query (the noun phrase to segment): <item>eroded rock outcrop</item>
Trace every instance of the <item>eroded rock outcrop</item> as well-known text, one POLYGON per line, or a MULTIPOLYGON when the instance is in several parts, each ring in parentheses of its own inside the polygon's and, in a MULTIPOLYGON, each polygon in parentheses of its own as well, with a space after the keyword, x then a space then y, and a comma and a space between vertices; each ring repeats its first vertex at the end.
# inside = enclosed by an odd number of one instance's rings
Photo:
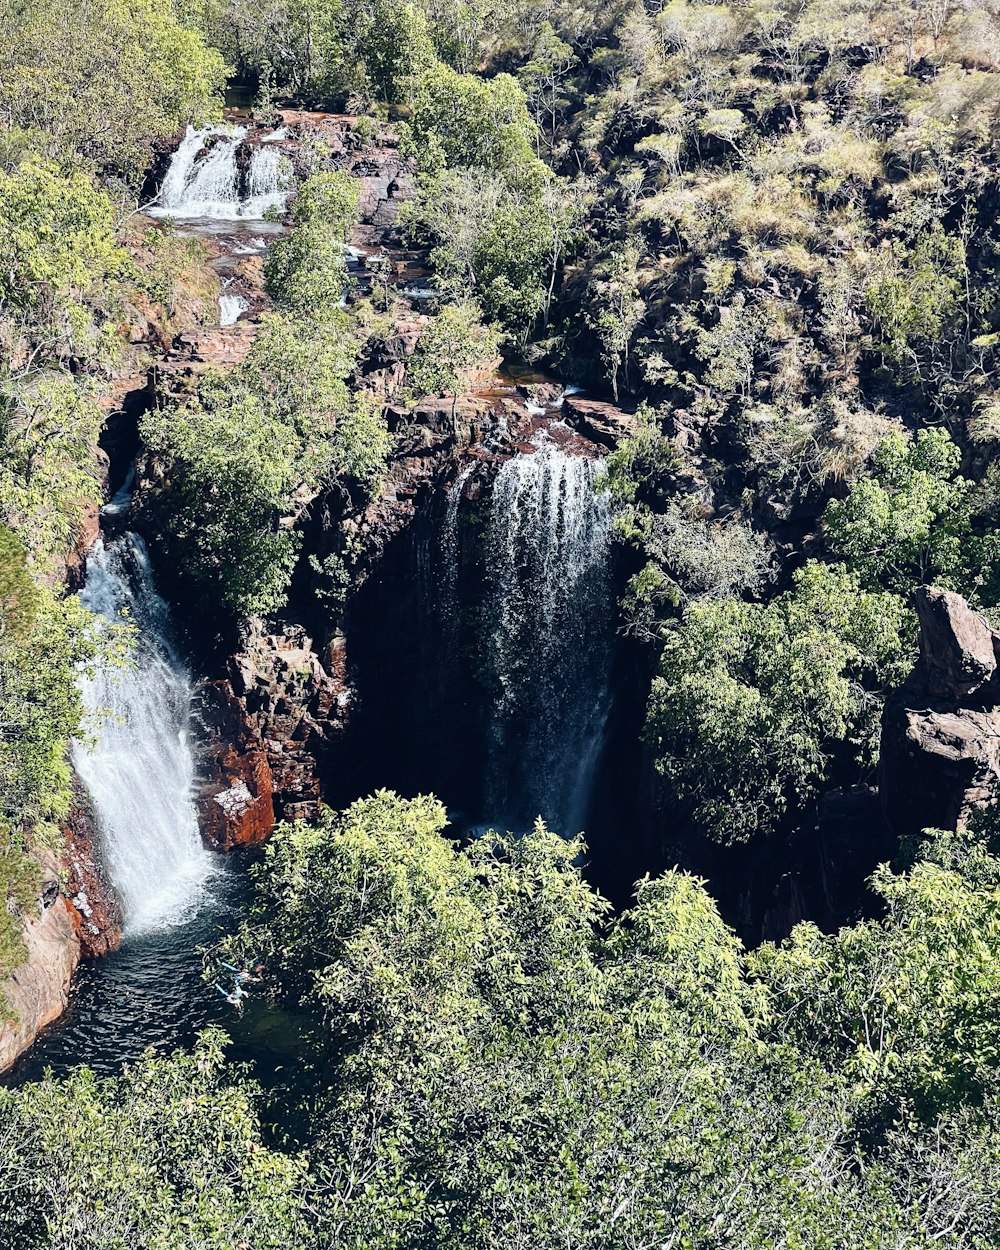
POLYGON ((268 836, 276 819, 315 819, 321 800, 319 776, 325 751, 341 736, 348 722, 353 695, 347 682, 344 638, 335 635, 320 654, 306 630, 295 623, 271 624, 253 629, 243 650, 230 658, 227 676, 211 684, 206 693, 207 716, 213 731, 209 754, 209 781, 198 799, 207 839, 221 848, 258 844, 268 836))
POLYGON ((81 943, 71 906, 61 891, 58 862, 49 854, 41 861, 41 883, 36 903, 24 917, 23 937, 27 953, 26 958, 2 986, 13 1020, 0 1023, 0 1071, 9 1067, 19 1055, 31 1045, 40 1030, 57 1019, 66 1008, 72 976, 80 959, 81 943))
POLYGON ((974 810, 1000 796, 1000 678, 998 672, 1000 637, 958 594, 924 586, 914 596, 921 627, 920 657, 906 685, 887 700, 883 720, 879 789, 886 818, 897 837, 913 836, 925 828, 963 828, 974 810))
POLYGON ((216 681, 206 686, 202 698, 202 715, 208 734, 206 757, 211 781, 204 786, 197 798, 203 836, 212 846, 222 850, 257 845, 266 840, 274 827, 273 779, 266 749, 259 731, 247 716, 243 705, 236 697, 228 681, 216 681))

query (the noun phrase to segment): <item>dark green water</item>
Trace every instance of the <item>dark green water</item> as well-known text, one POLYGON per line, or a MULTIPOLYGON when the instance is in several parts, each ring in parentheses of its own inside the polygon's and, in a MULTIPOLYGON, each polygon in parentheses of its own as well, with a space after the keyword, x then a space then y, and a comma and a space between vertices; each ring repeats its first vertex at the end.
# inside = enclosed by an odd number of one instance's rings
POLYGON ((305 1036, 302 1022, 268 1004, 265 984, 256 991, 240 1014, 202 976, 202 949, 235 928, 251 892, 245 864, 234 856, 220 861, 218 872, 211 877, 184 917, 155 932, 124 938, 121 949, 105 959, 85 962, 77 973, 68 1010, 61 1019, 45 1031, 7 1074, 6 1080, 15 1085, 41 1077, 48 1068, 58 1074, 83 1063, 104 1076, 120 1072, 125 1064, 139 1059, 148 1047, 162 1052, 191 1046, 199 1030, 210 1025, 223 1025, 234 1041, 228 1052, 231 1061, 249 1063, 257 1079, 267 1087, 293 1084, 305 1036))

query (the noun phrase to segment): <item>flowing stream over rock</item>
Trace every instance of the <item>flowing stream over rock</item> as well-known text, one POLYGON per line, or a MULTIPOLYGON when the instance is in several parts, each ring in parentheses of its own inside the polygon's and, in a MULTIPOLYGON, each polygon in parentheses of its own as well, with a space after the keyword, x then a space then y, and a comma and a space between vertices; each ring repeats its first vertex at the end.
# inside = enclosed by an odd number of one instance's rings
POLYGON ((247 127, 221 126, 197 129, 190 127, 173 157, 162 185, 158 205, 147 210, 153 215, 185 219, 194 218, 231 220, 243 218, 260 219, 271 209, 282 209, 291 188, 290 174, 284 170, 281 151, 261 146, 254 150, 243 178, 237 160, 237 150, 247 134, 247 127))
POLYGON ((80 599, 104 623, 123 625, 130 632, 125 656, 100 660, 92 674, 81 678, 89 719, 90 740, 73 744, 73 762, 91 797, 100 832, 106 868, 121 898, 127 931, 140 932, 182 920, 198 902, 200 887, 212 871, 213 858, 203 846, 193 801, 196 767, 190 740, 191 680, 171 640, 170 613, 154 588, 148 553, 139 535, 128 533, 116 538, 99 540, 88 557, 86 583, 80 599))
MULTIPOLYGON (((609 499, 595 487, 604 462, 578 450, 558 415, 561 399, 546 406, 528 404, 540 427, 531 445, 476 482, 483 460, 471 458, 462 465, 441 508, 426 507, 398 548, 403 557, 373 574, 348 635, 368 691, 367 726, 357 737, 354 760, 337 769, 326 798, 339 806, 384 785, 409 793, 433 790, 456 812, 456 826, 526 830, 538 815, 567 837, 587 827, 603 750, 610 698, 615 605, 609 499)), ((198 766, 191 742, 192 682, 173 640, 168 607, 155 591, 147 548, 135 533, 101 539, 89 555, 83 601, 102 621, 129 624, 126 664, 103 663, 83 683, 93 739, 73 745, 73 761, 92 799, 107 870, 125 905, 125 935, 121 951, 81 968, 69 1013, 19 1063, 12 1079, 29 1079, 48 1063, 60 1071, 85 1060, 99 1071, 114 1071, 146 1047, 185 1044, 205 1022, 226 1020, 241 1056, 267 1066, 294 1052, 302 1024, 254 999, 241 1019, 202 977, 200 949, 237 924, 248 893, 239 855, 221 861, 203 846, 192 800, 198 766)), ((179 219, 178 232, 222 238, 231 255, 262 254, 278 227, 259 219, 288 194, 287 159, 268 135, 241 149, 248 128, 225 126, 188 131, 170 165, 153 215, 179 219)), ((219 323, 231 326, 248 307, 237 286, 224 277, 219 323)), ((133 471, 103 511, 119 527, 130 510, 133 471)))
POLYGON ((494 484, 486 539, 488 635, 488 661, 496 689, 490 720, 485 802, 488 817, 522 829, 540 814, 554 830, 569 836, 584 828, 591 782, 601 746, 607 713, 613 592, 610 577, 610 511, 607 493, 593 489, 604 461, 565 453, 543 433, 536 439, 537 451, 512 458, 501 469, 494 484))

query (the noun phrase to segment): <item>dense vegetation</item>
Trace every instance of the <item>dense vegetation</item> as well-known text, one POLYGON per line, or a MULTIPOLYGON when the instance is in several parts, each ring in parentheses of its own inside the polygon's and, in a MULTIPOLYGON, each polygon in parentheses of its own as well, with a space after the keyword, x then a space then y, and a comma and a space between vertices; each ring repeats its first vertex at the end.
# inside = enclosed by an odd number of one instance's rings
POLYGON ((322 1022, 298 1074, 298 1144, 274 1142, 252 1085, 222 1064, 223 1037, 208 1033, 194 1054, 149 1059, 120 1078, 51 1080, 0 1096, 0 1227, 17 1247, 270 1247, 509 1246, 869 1247, 993 1246, 998 1236, 995 987, 1000 970, 999 863, 982 839, 931 834, 905 872, 879 871, 874 885, 887 904, 884 918, 829 936, 802 925, 787 945, 744 953, 699 881, 676 871, 640 882, 633 907, 618 916, 583 882, 577 861, 582 848, 539 827, 519 841, 488 835, 464 850, 444 838, 445 810, 430 797, 407 801, 383 792, 312 828, 296 824, 279 830, 258 872, 254 913, 223 954, 268 959, 270 984, 281 1002, 322 1022))
MULTIPOLYGON (((405 395, 457 397, 504 342, 634 409, 631 435, 610 458, 607 483, 633 567, 623 611, 651 672, 645 742, 661 807, 681 835, 727 845, 807 829, 823 790, 872 777, 883 696, 909 672, 916 638, 908 597, 923 581, 957 589, 987 613, 1000 605, 998 213, 1000 6, 953 0, 808 0, 579 4, 205 0, 17 0, 0 11, 0 892, 0 977, 23 958, 18 913, 34 906, 38 860, 71 802, 67 744, 82 725, 75 673, 96 645, 69 587, 87 510, 106 488, 98 445, 111 377, 131 351, 134 318, 169 331, 177 303, 212 305, 217 290, 198 247, 132 218, 156 142, 218 115, 227 71, 254 87, 265 115, 279 96, 395 119, 418 180, 400 228, 428 251, 441 298, 408 366, 405 395)), ((256 901, 243 929, 208 961, 266 957, 275 1003, 314 1024, 279 1114, 208 1032, 194 1053, 151 1057, 114 1080, 82 1072, 0 1094, 0 1228, 10 1246, 100 1250, 471 1247, 993 1247, 1000 1241, 997 1017, 1000 857, 988 814, 973 833, 930 832, 873 874, 870 917, 830 934, 800 923, 783 943, 744 951, 700 881, 677 870, 639 883, 633 905, 617 915, 583 879, 584 846, 546 831, 455 844, 438 801, 381 793, 313 826, 283 826, 256 872, 256 901)), ((175 585, 221 629, 282 608, 302 553, 294 522, 333 481, 356 506, 376 490, 393 445, 381 405, 350 385, 361 353, 391 315, 388 298, 346 310, 344 247, 358 209, 355 184, 317 148, 265 269, 270 311, 245 362, 159 398, 139 428, 157 486, 146 514, 175 585)), ((333 555, 324 608, 339 611, 349 577, 333 555)))

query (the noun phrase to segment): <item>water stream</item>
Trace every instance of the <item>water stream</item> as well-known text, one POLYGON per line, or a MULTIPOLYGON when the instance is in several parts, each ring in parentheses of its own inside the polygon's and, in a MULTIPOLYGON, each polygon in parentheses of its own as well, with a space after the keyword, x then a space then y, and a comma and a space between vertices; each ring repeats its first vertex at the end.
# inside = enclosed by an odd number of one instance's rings
POLYGON ((586 820, 591 782, 602 743, 607 712, 613 594, 610 571, 611 523, 608 496, 594 487, 604 461, 564 452, 543 431, 536 439, 536 452, 514 457, 503 465, 494 483, 487 536, 488 659, 494 682, 485 796, 486 815, 513 828, 524 828, 540 814, 554 830, 567 835, 582 831, 586 820))
POLYGON ((148 209, 150 215, 183 219, 260 220, 271 210, 282 210, 292 187, 291 174, 280 151, 274 148, 258 147, 253 151, 244 178, 237 161, 237 151, 249 131, 244 126, 220 126, 197 129, 189 126, 164 178, 157 204, 148 209))
POLYGON ((213 870, 214 859, 203 846, 193 799, 196 769, 190 738, 191 679, 172 641, 169 611, 154 589, 148 551, 139 535, 126 533, 116 538, 99 540, 88 556, 86 582, 80 601, 107 626, 123 625, 128 632, 122 653, 116 645, 81 682, 88 719, 88 740, 74 742, 71 756, 95 809, 106 867, 123 905, 126 930, 136 934, 182 920, 196 908, 202 886, 213 870))

